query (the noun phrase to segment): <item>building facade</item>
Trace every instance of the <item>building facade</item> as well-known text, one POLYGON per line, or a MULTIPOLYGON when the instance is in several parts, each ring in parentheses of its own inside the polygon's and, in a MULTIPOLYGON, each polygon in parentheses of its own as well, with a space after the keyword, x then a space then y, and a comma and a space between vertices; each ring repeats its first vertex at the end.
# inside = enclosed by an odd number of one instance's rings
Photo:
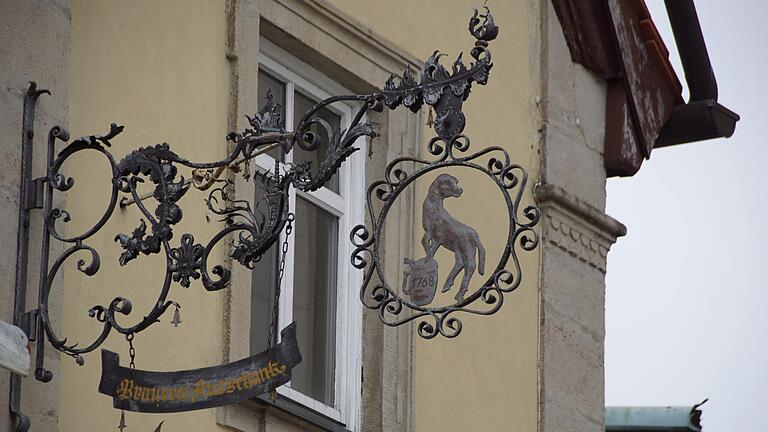
MULTIPOLYGON (((604 431, 603 364, 605 271, 608 249, 627 229, 604 212, 607 175, 633 175, 681 101, 677 78, 647 38, 633 44, 620 38, 644 30, 641 2, 612 2, 586 11, 568 2, 515 0, 489 3, 501 33, 491 44, 494 64, 488 85, 475 85, 464 109, 473 147, 501 146, 530 176, 522 204, 541 208, 538 249, 520 255, 522 282, 496 315, 462 315, 463 331, 456 339, 418 337, 417 322, 391 328, 360 304, 362 273, 349 265, 349 231, 366 220, 365 187, 381 177, 388 163, 401 156, 426 157, 426 143, 434 134, 427 109, 415 114, 403 108, 367 114, 379 133, 375 139, 360 138, 358 150, 318 192, 291 192, 296 221, 285 259, 277 324, 282 327, 296 320, 303 363, 277 394, 223 407, 175 414, 124 413, 127 430, 161 430, 238 431, 604 431), (575 19, 600 9, 596 22, 608 30, 594 39, 618 44, 634 56, 609 58, 607 43, 590 44, 575 19), (640 85, 635 85, 636 64, 648 65, 640 85), (651 103, 644 103, 645 91, 661 95, 651 103)), ((2 3, 2 85, 2 209, 4 237, 13 240, 18 230, 21 112, 28 80, 52 91, 40 99, 35 133, 42 138, 53 125, 62 125, 74 136, 104 133, 114 121, 126 127, 110 149, 119 158, 142 146, 169 143, 175 152, 197 162, 223 159, 233 147, 223 137, 250 126, 245 115, 258 112, 267 102, 267 92, 279 104, 288 131, 315 102, 337 94, 366 94, 383 87, 390 75, 421 69, 434 50, 467 57, 474 41, 465 28, 475 3, 468 1, 251 0, 181 1, 8 0, 2 3)), ((265 349, 283 238, 251 271, 232 262, 228 243, 211 252, 233 272, 229 289, 209 293, 195 280, 188 289, 174 284, 169 298, 181 306, 172 322, 173 308, 133 340, 136 368, 169 371, 214 366, 243 358, 265 349)), ((124 202, 89 244, 101 254, 101 269, 93 276, 82 275, 73 258, 59 275, 48 304, 59 335, 84 344, 98 336, 99 327, 87 310, 121 295, 130 298, 134 309, 124 324, 135 324, 155 303, 167 263, 157 255, 118 265, 121 251, 114 236, 132 231, 142 217, 136 203, 124 202)), ((29 376, 21 381, 19 410, 29 417, 34 431, 108 430, 119 426, 122 417, 109 398, 97 392, 100 372, 98 351, 86 356, 83 366, 49 348, 45 358, 54 380, 44 384, 29 376)), ((71 213, 64 232, 73 235, 89 228, 103 213, 110 199, 110 166, 99 154, 84 154, 64 168, 76 183, 56 204, 71 213)), ((478 176, 462 172, 455 175, 467 193, 448 207, 457 220, 472 221, 492 263, 505 249, 505 206, 478 176)), ((382 258, 387 271, 401 287, 403 259, 421 254, 422 206, 430 183, 422 182, 401 197, 388 216, 382 258)), ((313 154, 297 150, 282 156, 274 152, 258 156, 244 173, 228 173, 233 198, 254 203, 259 194, 246 175, 313 159, 313 154)), ((176 229, 210 239, 224 224, 203 205, 206 194, 191 190, 183 199, 184 217, 176 229)), ((353 121, 356 104, 339 103, 319 114, 327 124, 343 129, 353 121)), ((4 248, 0 262, 2 279, 13 281, 17 266, 16 249, 4 248)), ((32 217, 30 269, 37 268, 41 214, 32 217)), ((0 289, 0 320, 13 320, 13 289, 0 289)), ((103 347, 129 359, 129 342, 113 333, 103 347)), ((0 374, 0 396, 14 406, 9 373, 0 374)), ((36 177, 44 175, 44 144, 40 139, 34 151, 36 177)), ((2 412, 0 430, 13 430, 18 417, 2 412)), ((436 256, 443 269, 451 266, 445 250, 436 256)), ((34 309, 37 299, 30 293, 25 310, 34 309)), ((37 273, 31 269, 29 287, 36 287, 37 273)))

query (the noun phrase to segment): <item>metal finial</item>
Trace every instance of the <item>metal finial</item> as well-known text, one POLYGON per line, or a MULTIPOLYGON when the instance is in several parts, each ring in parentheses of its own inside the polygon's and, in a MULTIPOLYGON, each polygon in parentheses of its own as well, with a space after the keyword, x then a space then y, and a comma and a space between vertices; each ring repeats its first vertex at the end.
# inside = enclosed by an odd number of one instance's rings
POLYGON ((121 411, 120 419, 118 427, 119 432, 123 432, 123 430, 127 428, 127 426, 125 420, 125 415, 124 411, 121 411))
POLYGON ((178 327, 178 325, 182 323, 182 321, 180 317, 180 307, 181 306, 176 303, 175 304, 175 309, 172 321, 170 322, 175 326, 173 327, 178 327))

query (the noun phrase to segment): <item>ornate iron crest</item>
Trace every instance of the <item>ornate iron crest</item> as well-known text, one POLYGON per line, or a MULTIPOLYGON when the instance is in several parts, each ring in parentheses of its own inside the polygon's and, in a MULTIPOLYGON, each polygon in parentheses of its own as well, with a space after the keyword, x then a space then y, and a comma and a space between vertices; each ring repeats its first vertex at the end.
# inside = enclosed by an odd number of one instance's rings
POLYGON ((367 191, 367 208, 372 227, 357 225, 350 236, 355 248, 351 258, 353 267, 366 270, 360 293, 361 300, 368 309, 377 310, 383 323, 390 326, 397 326, 418 319, 417 333, 428 340, 438 335, 450 338, 459 336, 463 324, 454 314, 458 312, 485 315, 493 314, 502 306, 504 295, 518 288, 523 277, 517 251, 532 251, 538 244, 538 233, 533 229, 539 220, 540 211, 532 205, 520 210, 521 200, 528 181, 527 174, 521 166, 513 163, 507 151, 498 146, 488 147, 477 152, 470 152, 470 139, 462 133, 467 122, 461 106, 469 96, 472 83, 486 85, 492 65, 488 43, 499 34, 489 9, 485 7, 486 13, 481 15, 476 10, 469 24, 470 33, 477 39, 469 54, 475 61, 467 68, 463 63, 460 54, 449 71, 438 62, 442 54, 436 52, 426 61, 418 81, 411 70, 406 70, 399 82, 392 76, 383 90, 385 104, 392 109, 401 104, 417 112, 425 102, 435 110, 434 129, 437 135, 426 144, 427 158, 400 157, 388 163, 383 179, 371 183, 367 191), (482 276, 485 272, 485 250, 475 230, 454 218, 443 206, 443 200, 461 197, 463 191, 456 178, 447 173, 440 174, 431 184, 422 208, 424 235, 421 242, 426 256, 417 260, 406 258, 401 290, 389 281, 382 262, 382 238, 387 216, 400 194, 426 174, 457 167, 467 168, 481 172, 496 186, 504 198, 508 212, 507 242, 500 260, 477 289, 469 291, 469 282, 477 269, 482 276), (441 246, 454 253, 454 265, 442 285, 442 293, 451 290, 458 273, 464 272, 453 303, 449 306, 431 307, 438 286, 441 281, 435 254, 441 246))
MULTIPOLYGON (((44 217, 42 254, 43 260, 39 307, 35 312, 35 318, 53 347, 84 364, 82 355, 98 348, 113 330, 127 336, 140 332, 157 322, 170 306, 178 304, 167 299, 173 283, 189 288, 193 280, 201 280, 203 287, 211 292, 227 288, 232 273, 225 265, 210 262, 213 248, 229 236, 234 237, 234 244, 229 254, 232 259, 250 269, 275 242, 292 216, 287 204, 289 187, 310 191, 320 188, 350 155, 359 149, 353 145, 359 137, 376 135, 371 125, 359 122, 368 109, 380 109, 381 95, 337 96, 319 103, 303 116, 294 132, 287 132, 281 127, 280 108, 269 101, 260 113, 247 117, 251 126, 241 133, 231 133, 226 138, 236 145, 227 158, 216 162, 198 163, 187 160, 174 153, 166 143, 140 148, 117 162, 109 150, 113 139, 123 131, 123 126, 112 124, 108 134, 88 136, 69 141, 69 132, 56 126, 48 133, 48 174, 39 181, 44 185, 42 196, 44 217), (87 257, 77 260, 77 269, 89 277, 95 275, 102 265, 98 250, 88 245, 88 240, 103 228, 118 206, 119 201, 121 205, 136 204, 142 216, 131 233, 118 233, 113 240, 123 249, 118 263, 125 267, 141 257, 163 253, 166 259, 166 272, 155 306, 135 325, 122 325, 119 317, 132 314, 132 304, 127 297, 116 297, 107 305, 95 305, 87 313, 102 325, 101 333, 89 344, 69 343, 54 332, 48 309, 48 299, 54 280, 64 264, 78 253, 85 253, 87 257), (321 144, 314 127, 328 127, 313 116, 322 107, 340 101, 363 102, 351 127, 341 131, 328 131, 327 152, 316 170, 307 162, 289 165, 284 171, 277 164, 274 171, 258 173, 252 177, 253 184, 264 192, 264 198, 256 202, 232 199, 230 193, 231 181, 218 179, 226 168, 238 172, 242 164, 276 146, 286 153, 296 146, 315 152, 321 144), (76 181, 59 171, 66 161, 85 150, 97 152, 107 160, 111 169, 111 189, 108 207, 94 225, 77 235, 65 235, 61 227, 72 219, 68 210, 53 207, 54 193, 70 190, 76 181), (205 202, 210 212, 221 217, 226 226, 205 243, 198 243, 192 234, 184 232, 176 243, 173 227, 184 217, 179 202, 192 187, 209 191, 205 202), (69 246, 48 265, 51 239, 69 246), (149 196, 143 196, 137 191, 141 183, 152 184, 153 190, 149 196), (191 168, 191 179, 187 180, 179 174, 179 167, 191 168), (60 152, 56 152, 57 142, 66 144, 60 152)), ((35 375, 41 381, 51 380, 51 374, 42 365, 43 358, 38 356, 35 375)), ((40 95, 33 85, 29 93, 40 95)), ((41 337, 38 341, 39 353, 43 347, 41 337)))
MULTIPOLYGON (((449 70, 439 62, 442 55, 435 51, 418 74, 407 68, 400 79, 392 75, 380 91, 365 95, 334 96, 318 103, 301 117, 294 131, 285 131, 279 108, 270 97, 260 112, 248 117, 249 127, 226 137, 233 149, 225 159, 212 162, 192 162, 173 152, 167 142, 137 149, 118 161, 110 152, 113 141, 124 129, 113 123, 106 134, 86 136, 70 141, 69 133, 61 127, 52 127, 47 136, 47 172, 43 178, 31 179, 34 114, 36 99, 46 92, 31 84, 25 98, 22 143, 22 179, 14 324, 22 327, 37 344, 35 378, 46 382, 53 377, 44 364, 45 341, 83 365, 82 355, 98 349, 114 330, 129 340, 132 366, 134 353, 132 342, 134 335, 155 324, 171 306, 175 306, 172 325, 180 325, 180 305, 168 298, 175 283, 187 289, 197 279, 209 292, 227 288, 232 272, 222 263, 211 262, 212 250, 226 238, 234 240, 227 253, 231 259, 251 270, 284 231, 289 235, 293 219, 288 198, 290 187, 309 192, 320 188, 359 147, 354 144, 360 137, 376 137, 373 126, 362 121, 366 112, 405 107, 416 113, 426 105, 436 113, 433 125, 436 135, 426 145, 427 158, 400 157, 389 163, 382 179, 371 184, 367 192, 367 208, 373 228, 357 225, 349 235, 355 248, 350 260, 355 268, 365 270, 360 295, 364 306, 378 311, 385 325, 395 326, 418 319, 418 333, 425 338, 458 336, 463 326, 453 313, 492 314, 502 306, 504 295, 518 288, 523 278, 517 252, 534 250, 539 240, 534 228, 540 218, 537 207, 519 208, 528 180, 525 170, 514 162, 503 148, 495 146, 471 153, 469 139, 463 132, 467 121, 461 108, 474 83, 486 85, 492 65, 489 44, 499 32, 487 5, 483 14, 475 10, 468 27, 475 40, 468 66, 459 54, 449 70), (118 296, 105 305, 94 305, 86 312, 102 327, 98 337, 86 344, 73 343, 55 333, 47 305, 57 275, 66 263, 80 256, 74 266, 85 275, 94 276, 101 267, 100 253, 88 242, 104 227, 118 206, 135 204, 141 213, 134 228, 113 238, 122 251, 118 264, 128 266, 148 255, 165 257, 165 274, 155 303, 137 324, 127 325, 122 321, 134 311, 129 298, 118 296), (424 258, 407 260, 402 291, 390 283, 382 268, 381 243, 384 224, 392 205, 404 190, 426 174, 455 168, 472 169, 485 175, 501 192, 508 211, 507 244, 498 263, 486 274, 484 247, 476 231, 453 217, 442 204, 445 199, 460 199, 462 189, 457 178, 443 172, 434 180, 424 204, 424 258), (61 172, 63 164, 85 151, 97 153, 107 161, 111 169, 109 204, 95 224, 74 236, 61 229, 73 217, 66 209, 54 207, 54 195, 72 189, 77 181, 61 172), (275 166, 274 170, 246 176, 263 192, 263 198, 254 202, 232 198, 232 181, 220 178, 227 170, 236 173, 255 156, 277 148, 285 154, 297 147, 307 151, 327 150, 316 167, 308 162, 275 166), (190 232, 177 236, 173 229, 184 217, 180 203, 192 188, 207 192, 206 205, 210 213, 221 218, 225 226, 206 242, 198 242, 190 232), (26 290, 30 210, 43 209, 40 280, 37 309, 24 313, 26 290), (358 106, 348 129, 334 130, 316 115, 323 107, 342 101, 358 106), (442 246, 454 253, 455 266, 443 281, 434 254, 442 246), (430 306, 442 281, 442 292, 456 289, 455 304, 439 307, 430 306), (487 279, 475 290, 468 286, 475 271, 487 279), (51 241, 63 243, 65 251, 51 258, 51 241), (143 195, 138 191, 141 184, 151 186, 151 193, 143 195), (463 275, 457 288, 452 285, 461 271, 463 275)), ((13 376, 11 388, 12 410, 18 418, 19 431, 30 426, 18 409, 20 382, 13 376)), ((274 341, 276 311, 273 311, 269 345, 274 341)))

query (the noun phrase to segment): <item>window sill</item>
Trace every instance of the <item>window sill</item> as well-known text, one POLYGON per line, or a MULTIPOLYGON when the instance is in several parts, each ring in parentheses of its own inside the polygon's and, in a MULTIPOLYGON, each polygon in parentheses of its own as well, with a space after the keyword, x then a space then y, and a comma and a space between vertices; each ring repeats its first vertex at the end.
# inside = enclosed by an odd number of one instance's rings
POLYGON ((239 432, 254 432, 261 431, 258 418, 264 415, 276 415, 288 421, 312 426, 311 430, 316 431, 339 432, 351 432, 341 423, 282 395, 278 394, 277 400, 273 402, 269 394, 265 394, 254 399, 244 401, 237 404, 216 408, 217 424, 228 427, 239 432))
POLYGON ((260 405, 265 406, 274 407, 288 414, 301 419, 319 428, 324 431, 335 432, 350 432, 343 424, 297 402, 278 393, 277 398, 273 403, 270 394, 262 395, 255 399, 260 405))

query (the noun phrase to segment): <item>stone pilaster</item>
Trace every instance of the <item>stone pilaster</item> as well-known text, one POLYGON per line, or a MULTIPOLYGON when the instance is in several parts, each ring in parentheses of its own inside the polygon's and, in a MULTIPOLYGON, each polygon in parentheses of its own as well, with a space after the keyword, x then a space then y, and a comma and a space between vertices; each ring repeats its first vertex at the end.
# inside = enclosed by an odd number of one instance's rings
POLYGON ((536 190, 536 197, 542 210, 542 258, 540 308, 540 403, 541 431, 603 431, 604 391, 604 356, 605 278, 607 253, 617 237, 625 234, 626 230, 622 224, 561 188, 551 185, 541 185, 536 190))
POLYGON ((539 432, 604 432, 604 347, 605 325, 605 276, 608 251, 617 238, 626 234, 626 227, 604 213, 606 172, 603 163, 603 147, 605 132, 606 82, 572 61, 558 20, 549 3, 541 5, 541 93, 540 97, 541 183, 535 190, 535 197, 542 211, 541 230, 541 248, 539 354, 539 432))

